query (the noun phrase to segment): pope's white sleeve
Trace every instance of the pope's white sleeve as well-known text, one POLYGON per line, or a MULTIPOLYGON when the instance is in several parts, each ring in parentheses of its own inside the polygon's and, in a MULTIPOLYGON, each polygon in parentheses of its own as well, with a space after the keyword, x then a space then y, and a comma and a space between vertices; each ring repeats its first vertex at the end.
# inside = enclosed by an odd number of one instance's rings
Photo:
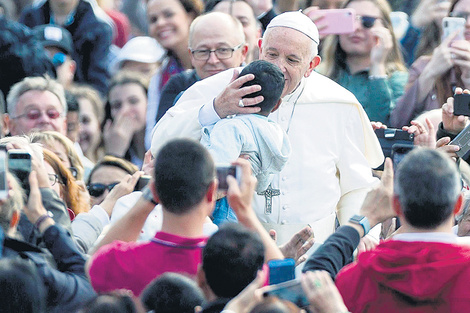
POLYGON ((344 130, 341 135, 342 148, 337 166, 339 174, 341 193, 341 197, 337 207, 338 218, 341 224, 345 222, 354 214, 358 214, 363 201, 367 193, 379 180, 373 177, 371 169, 365 155, 365 142, 362 122, 361 117, 356 107, 352 106, 345 124, 344 130))

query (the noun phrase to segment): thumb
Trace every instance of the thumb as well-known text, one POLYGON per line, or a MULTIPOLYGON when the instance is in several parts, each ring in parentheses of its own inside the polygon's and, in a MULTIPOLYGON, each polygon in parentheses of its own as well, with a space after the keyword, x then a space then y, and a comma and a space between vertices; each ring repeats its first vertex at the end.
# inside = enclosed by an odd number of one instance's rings
POLYGON ((277 242, 277 233, 274 229, 270 229, 272 230, 269 230, 269 234, 272 239, 273 239, 273 241, 277 242))

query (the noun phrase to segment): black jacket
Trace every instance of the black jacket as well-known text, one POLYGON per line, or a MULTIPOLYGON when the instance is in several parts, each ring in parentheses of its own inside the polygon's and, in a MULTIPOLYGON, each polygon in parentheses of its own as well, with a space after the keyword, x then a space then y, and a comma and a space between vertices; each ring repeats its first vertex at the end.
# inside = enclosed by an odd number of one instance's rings
MULTIPOLYGON (((89 84, 105 95, 107 91, 108 79, 109 78, 107 69, 108 61, 109 48, 112 42, 112 28, 106 23, 98 18, 95 14, 90 4, 84 0, 80 0, 75 13, 73 22, 69 25, 63 27, 71 33, 74 44, 74 53, 73 58, 77 64, 77 70, 75 76, 76 81, 89 84)), ((25 9, 20 18, 20 22, 31 28, 40 25, 49 24, 51 19, 49 1, 41 1, 41 2, 25 9)))
POLYGON ((18 257, 32 261, 35 265, 45 285, 47 294, 47 312, 74 312, 85 304, 93 299, 96 295, 85 274, 85 259, 82 254, 78 251, 69 233, 60 226, 56 224, 47 228, 43 235, 43 240, 46 247, 53 257, 58 269, 52 268, 45 256, 40 249, 23 241, 18 240, 6 237, 4 242, 3 251, 3 257, 10 258, 18 257))
POLYGON ((40 42, 34 37, 29 29, 23 25, 17 22, 8 20, 0 16, 0 89, 6 97, 11 86, 26 77, 48 74, 54 78, 55 72, 53 65, 46 54, 40 42))
POLYGON ((161 94, 157 113, 156 122, 158 122, 168 109, 172 107, 177 99, 179 99, 180 93, 182 93, 196 82, 200 80, 194 69, 190 69, 172 76, 164 87, 161 94))

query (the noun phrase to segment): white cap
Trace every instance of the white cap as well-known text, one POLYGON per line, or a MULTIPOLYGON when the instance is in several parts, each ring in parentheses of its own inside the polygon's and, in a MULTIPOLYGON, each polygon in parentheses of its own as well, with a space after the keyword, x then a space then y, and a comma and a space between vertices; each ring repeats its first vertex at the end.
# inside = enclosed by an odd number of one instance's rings
POLYGON ((300 11, 292 11, 290 12, 286 12, 276 16, 277 17, 273 18, 267 26, 267 29, 274 27, 285 27, 294 29, 304 34, 314 41, 317 45, 319 42, 319 34, 318 30, 316 26, 311 19, 300 11))
POLYGON ((160 61, 164 57, 165 53, 165 49, 161 47, 159 43, 154 39, 150 37, 146 36, 138 36, 140 37, 135 37, 129 40, 118 53, 115 59, 111 62, 110 69, 111 73, 114 73, 118 71, 124 61, 135 61, 145 63, 154 63, 160 61))

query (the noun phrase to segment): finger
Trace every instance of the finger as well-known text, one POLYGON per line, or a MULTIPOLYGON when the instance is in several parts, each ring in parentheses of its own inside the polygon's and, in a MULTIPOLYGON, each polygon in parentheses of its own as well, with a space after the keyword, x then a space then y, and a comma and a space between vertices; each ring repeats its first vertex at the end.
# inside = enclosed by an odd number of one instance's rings
POLYGON ((131 187, 135 187, 136 184, 139 179, 144 173, 145 172, 139 171, 136 172, 132 175, 128 181, 128 183, 129 183, 131 187))
POLYGON ((237 69, 234 69, 231 80, 230 79, 230 83, 231 83, 237 79, 239 74, 239 73, 237 69))
POLYGON ((457 87, 456 89, 455 87, 455 93, 453 94, 462 94, 463 93, 463 89, 461 87, 457 87))
POLYGON ((470 90, 469 89, 465 89, 464 91, 463 89, 463 93, 468 94, 470 94, 470 90))
MULTIPOLYGON (((229 84, 232 88, 239 89, 240 89, 242 85, 249 81, 254 79, 256 77, 252 74, 247 74, 240 77, 239 77, 229 84)), ((254 91, 250 92, 251 93, 261 90, 261 86, 257 85, 253 85, 248 87, 253 87, 258 86, 259 89, 258 89, 254 91)), ((248 88, 247 86, 246 88, 248 88)))
POLYGON ((436 148, 438 148, 442 147, 446 145, 451 141, 450 137, 442 137, 444 138, 440 138, 436 143, 436 148))
POLYGON ((37 173, 34 169, 30 174, 28 180, 29 178, 30 194, 37 193, 39 193, 39 189, 38 185, 39 185, 37 177, 37 173))
POLYGON ((384 187, 388 189, 393 188, 393 178, 394 180, 393 173, 393 164, 391 159, 387 157, 385 160, 384 169, 381 179, 381 181, 384 186, 384 187))
POLYGON ((435 133, 435 129, 433 124, 428 117, 427 119, 426 117, 425 121, 428 128, 430 134, 434 134, 435 133))
POLYGON ((272 240, 276 242, 277 240, 277 233, 274 229, 270 229, 272 230, 269 230, 269 234, 272 239, 272 240))
POLYGON ((151 150, 149 150, 145 153, 143 163, 144 165, 150 163, 152 160, 152 155, 151 150))
POLYGON ((295 265, 297 266, 303 263, 307 260, 307 256, 304 254, 298 258, 297 259, 296 263, 295 265))

